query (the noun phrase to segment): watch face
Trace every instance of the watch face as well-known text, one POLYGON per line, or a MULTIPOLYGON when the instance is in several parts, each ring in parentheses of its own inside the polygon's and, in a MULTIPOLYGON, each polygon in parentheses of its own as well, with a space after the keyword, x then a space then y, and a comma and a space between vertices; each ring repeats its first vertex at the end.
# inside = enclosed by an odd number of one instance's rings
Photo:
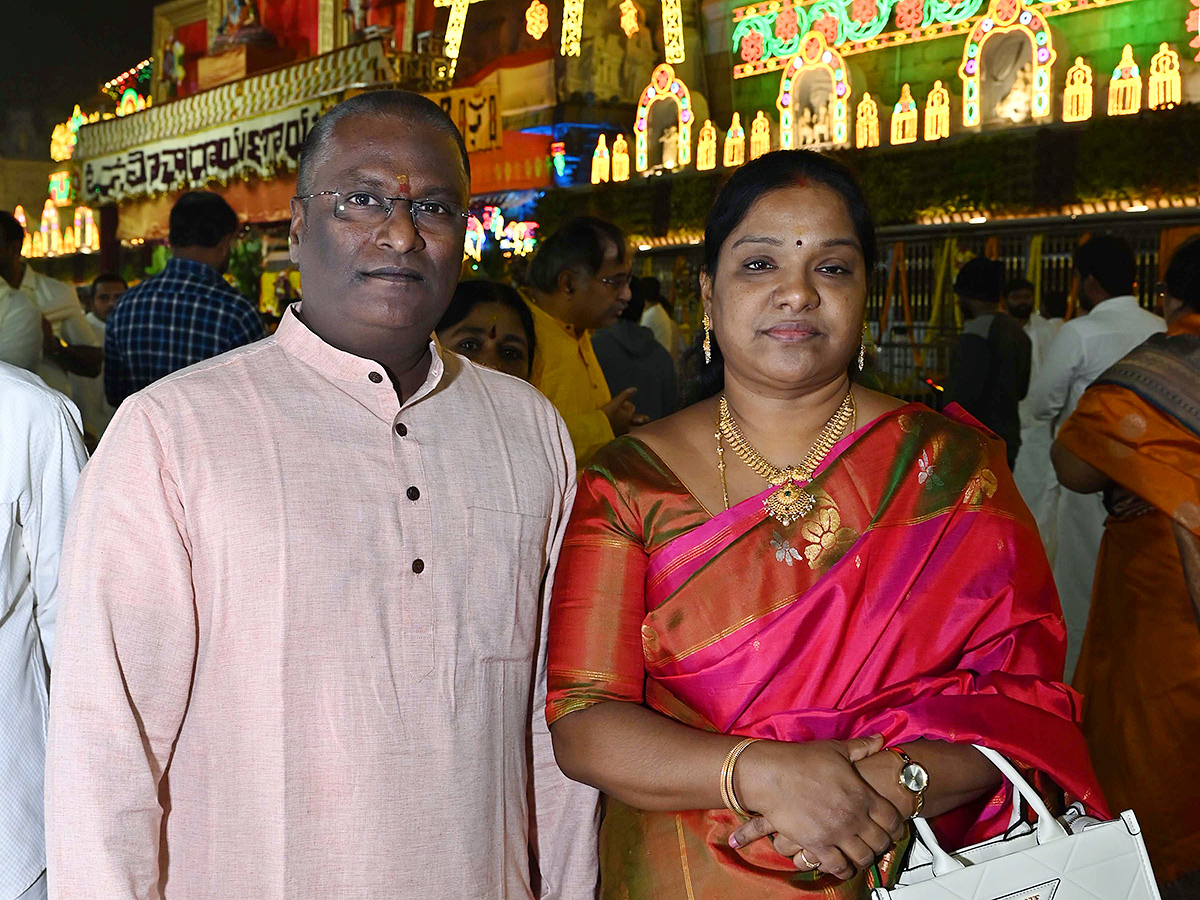
POLYGON ((903 768, 901 772, 900 779, 901 783, 905 788, 914 793, 919 793, 927 788, 928 782, 928 775, 925 769, 917 763, 908 763, 903 768))

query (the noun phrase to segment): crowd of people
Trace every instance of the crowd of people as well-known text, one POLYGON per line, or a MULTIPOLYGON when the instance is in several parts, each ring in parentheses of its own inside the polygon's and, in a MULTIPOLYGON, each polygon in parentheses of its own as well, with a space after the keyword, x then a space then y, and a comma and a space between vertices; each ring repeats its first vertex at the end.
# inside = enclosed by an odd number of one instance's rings
POLYGON ((877 242, 867 199, 844 166, 812 151, 775 151, 738 168, 722 189, 707 222, 700 282, 704 328, 688 346, 656 279, 635 277, 626 235, 603 219, 575 217, 540 242, 521 286, 460 279, 471 164, 463 138, 441 108, 416 94, 376 90, 343 102, 319 118, 303 147, 287 243, 305 289, 268 337, 256 308, 222 279, 240 224, 216 193, 185 193, 170 212, 171 262, 133 287, 107 273, 94 281, 86 314, 74 290, 29 270, 10 222, 0 214, 0 478, 9 507, 0 571, 0 900, 237 897, 718 898, 865 897, 903 871, 913 815, 934 819, 946 843, 966 844, 1004 832, 1011 812, 1001 775, 971 744, 988 745, 1021 766, 1059 809, 1074 801, 1098 818, 1134 808, 1166 898, 1200 892, 1199 762, 1180 749, 1200 740, 1200 241, 1184 244, 1166 267, 1163 318, 1137 306, 1133 254, 1119 237, 1094 236, 1076 251, 1079 311, 981 257, 964 264, 954 285, 964 315, 942 412, 870 389, 863 316, 877 242))

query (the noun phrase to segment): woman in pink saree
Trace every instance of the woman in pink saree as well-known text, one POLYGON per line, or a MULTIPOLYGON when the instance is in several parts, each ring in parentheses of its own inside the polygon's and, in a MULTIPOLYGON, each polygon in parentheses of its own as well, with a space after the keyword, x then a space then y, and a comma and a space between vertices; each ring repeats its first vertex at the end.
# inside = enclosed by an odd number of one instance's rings
POLYGON ((1008 821, 1008 799, 997 772, 969 744, 992 746, 1029 771, 1048 792, 1059 790, 1104 813, 1078 725, 1079 697, 1059 682, 1065 647, 1061 612, 1035 525, 1012 484, 1003 443, 960 411, 944 415, 853 385, 848 373, 858 352, 875 235, 861 192, 843 167, 814 153, 783 150, 747 164, 724 187, 708 223, 702 289, 714 360, 705 369, 712 396, 607 447, 583 473, 555 579, 550 626, 547 715, 563 771, 606 793, 601 846, 601 896, 629 900, 719 898, 866 897, 875 884, 893 879, 906 842, 907 818, 919 809, 949 841, 972 841, 998 833, 1008 821))

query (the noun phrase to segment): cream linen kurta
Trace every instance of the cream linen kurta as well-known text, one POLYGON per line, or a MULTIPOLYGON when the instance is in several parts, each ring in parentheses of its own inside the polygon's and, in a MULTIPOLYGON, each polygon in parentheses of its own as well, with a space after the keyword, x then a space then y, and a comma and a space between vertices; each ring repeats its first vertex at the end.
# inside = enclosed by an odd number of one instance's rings
POLYGON ((190 900, 304 898, 531 898, 530 845, 541 861, 541 897, 592 898, 596 880, 596 793, 558 772, 544 722, 546 590, 574 493, 574 457, 565 429, 548 402, 526 383, 473 365, 437 347, 426 383, 402 406, 379 365, 332 348, 304 327, 291 308, 274 336, 169 376, 124 402, 81 480, 66 542, 46 772, 50 897, 190 900))

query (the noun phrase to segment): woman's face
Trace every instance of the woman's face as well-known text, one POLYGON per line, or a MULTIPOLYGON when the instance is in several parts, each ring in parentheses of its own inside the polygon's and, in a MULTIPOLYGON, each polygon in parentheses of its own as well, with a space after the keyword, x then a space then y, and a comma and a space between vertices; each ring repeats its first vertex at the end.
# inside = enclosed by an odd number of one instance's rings
POLYGON ((518 315, 511 308, 499 303, 489 302, 477 304, 461 322, 438 333, 438 338, 445 347, 468 358, 478 364, 529 381, 531 362, 528 340, 518 315))
POLYGON ((861 247, 844 201, 837 192, 819 183, 777 189, 760 197, 721 246, 716 273, 701 273, 702 294, 725 360, 726 373, 769 394, 786 395, 828 384, 845 374, 860 345, 866 294, 866 270, 861 247))

